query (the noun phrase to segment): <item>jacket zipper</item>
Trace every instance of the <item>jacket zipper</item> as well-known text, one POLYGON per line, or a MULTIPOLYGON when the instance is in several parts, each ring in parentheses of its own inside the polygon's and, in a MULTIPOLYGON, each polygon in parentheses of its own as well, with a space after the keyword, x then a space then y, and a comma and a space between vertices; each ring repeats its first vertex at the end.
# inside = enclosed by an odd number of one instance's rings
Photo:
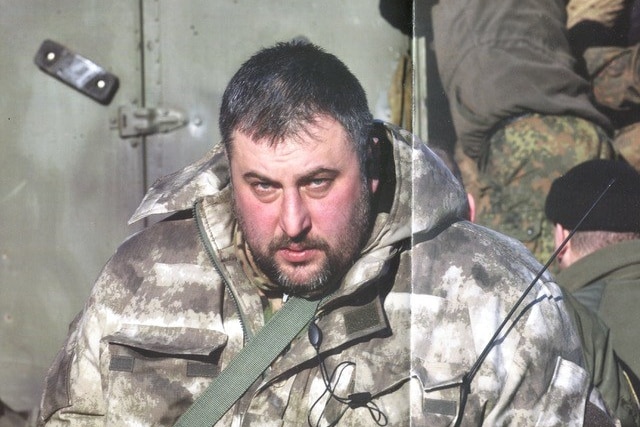
POLYGON ((198 213, 198 205, 201 204, 201 199, 195 202, 193 209, 193 213, 197 226, 200 239, 214 268, 218 273, 222 280, 239 314, 239 319, 243 335, 243 344, 246 344, 251 335, 246 325, 245 315, 241 309, 238 299, 233 290, 230 282, 226 275, 223 273, 223 269, 215 253, 207 236, 199 214, 198 213))

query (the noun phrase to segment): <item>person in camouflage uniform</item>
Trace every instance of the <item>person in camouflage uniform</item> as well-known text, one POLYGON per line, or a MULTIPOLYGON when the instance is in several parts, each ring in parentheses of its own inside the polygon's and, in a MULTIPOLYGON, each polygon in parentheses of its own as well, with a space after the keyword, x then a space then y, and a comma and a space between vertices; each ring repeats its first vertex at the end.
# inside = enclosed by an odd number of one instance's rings
POLYGON ((459 0, 436 5, 433 14, 435 47, 440 73, 451 108, 454 126, 459 139, 455 147, 468 187, 478 202, 478 221, 523 241, 541 261, 546 261, 553 250, 550 241, 552 226, 544 217, 541 204, 552 181, 577 164, 589 159, 623 157, 640 171, 640 121, 640 45, 633 30, 631 7, 638 9, 639 4, 621 0, 561 0, 527 1, 459 0), (548 145, 550 140, 558 140, 555 146, 548 145))
POLYGON ((612 144, 615 150, 638 171, 640 170, 640 43, 630 47, 595 47, 587 49, 584 54, 587 67, 588 77, 592 83, 594 98, 597 105, 611 117, 615 127, 612 144))
POLYGON ((461 160, 466 183, 476 199, 476 222, 522 240, 540 261, 546 261, 553 251, 552 240, 552 226, 544 216, 543 203, 551 181, 579 163, 592 158, 610 158, 615 156, 610 140, 611 124, 609 119, 593 105, 590 83, 580 74, 568 40, 566 24, 567 15, 565 0, 448 0, 439 2, 432 8, 433 37, 439 75, 448 100, 457 139, 456 143, 473 164, 473 169, 461 160))
MULTIPOLYGON (((584 305, 563 288, 563 296, 566 307, 581 339, 583 355, 587 370, 590 374, 592 385, 598 388, 605 402, 608 406, 619 419, 622 427, 636 427, 640 425, 640 381, 626 363, 618 358, 613 348, 610 329, 596 313, 584 305)), ((462 182, 462 173, 456 162, 452 153, 440 147, 429 144, 430 149, 443 160, 448 169, 462 182)), ((464 218, 471 221, 475 221, 475 201, 469 196, 469 208, 464 218)), ((558 280, 562 289, 562 282, 558 275, 558 280)))
POLYGON ((315 349, 305 333, 297 336, 256 382, 215 425, 271 426, 290 425, 488 426, 521 425, 557 426, 614 425, 596 390, 589 387, 578 338, 557 286, 546 272, 533 283, 541 267, 518 241, 461 219, 468 207, 465 192, 443 163, 410 133, 388 124, 372 121, 361 85, 338 59, 309 43, 284 43, 262 50, 247 61, 233 77, 223 97, 220 119, 223 141, 198 162, 155 183, 131 221, 155 214, 173 214, 125 241, 105 267, 48 374, 39 417, 42 425, 172 425, 280 306, 283 292, 295 298, 322 299, 312 322, 325 334, 315 349), (322 365, 331 373, 329 383, 323 378, 322 365))
POLYGON ((640 119, 640 31, 640 0, 569 0, 567 7, 567 25, 570 43, 575 56, 582 61, 583 73, 591 85, 592 99, 596 106, 611 119, 614 131, 612 143, 616 151, 636 169, 640 170, 640 119))

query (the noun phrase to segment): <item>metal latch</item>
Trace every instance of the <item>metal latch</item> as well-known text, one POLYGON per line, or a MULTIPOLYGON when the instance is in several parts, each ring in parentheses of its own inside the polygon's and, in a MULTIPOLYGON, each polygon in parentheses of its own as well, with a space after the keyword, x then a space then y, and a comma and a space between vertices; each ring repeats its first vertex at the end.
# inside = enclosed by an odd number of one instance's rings
POLYGON ((118 110, 118 126, 120 137, 125 138, 135 137, 170 132, 185 126, 188 122, 183 113, 177 110, 166 108, 146 108, 130 106, 120 106, 118 110))

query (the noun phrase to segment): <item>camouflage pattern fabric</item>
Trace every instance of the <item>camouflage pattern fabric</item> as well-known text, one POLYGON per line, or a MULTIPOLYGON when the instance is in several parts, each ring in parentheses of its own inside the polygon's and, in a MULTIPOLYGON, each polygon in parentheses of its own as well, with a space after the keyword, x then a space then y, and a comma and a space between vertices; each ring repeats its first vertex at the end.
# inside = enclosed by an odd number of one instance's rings
MULTIPOLYGON (((603 405, 596 392, 590 394, 589 375, 583 367, 580 342, 557 285, 546 273, 533 287, 478 367, 469 388, 465 407, 461 408, 461 381, 540 267, 519 242, 459 218, 467 207, 464 190, 440 160, 410 134, 394 127, 377 125, 384 163, 373 231, 358 260, 343 278, 339 289, 322 303, 316 314, 316 324, 325 333, 318 352, 332 375, 330 380, 334 395, 352 398, 348 405, 327 394, 316 352, 305 333, 298 336, 258 382, 216 425, 223 426, 326 426, 450 426, 462 412, 462 426, 504 426, 509 425, 582 426, 587 400, 603 405)), ((129 238, 107 264, 49 373, 41 409, 41 423, 52 426, 139 425, 169 426, 264 323, 263 301, 237 255, 226 160, 220 145, 198 164, 157 183, 146 196, 135 218, 151 213, 184 211, 129 238)))
POLYGON ((567 28, 571 28, 582 21, 596 22, 607 28, 614 28, 619 21, 620 15, 626 11, 628 1, 624 0, 569 0, 567 3, 567 28))
POLYGON ((489 137, 506 121, 532 113, 538 113, 553 116, 571 116, 583 118, 609 131, 610 120, 592 104, 590 83, 577 70, 577 64, 567 37, 566 20, 566 2, 561 0, 448 0, 439 2, 432 7, 433 42, 440 79, 449 103, 452 121, 455 128, 457 141, 467 155, 476 161, 486 156, 490 143, 489 137))
MULTIPOLYGON (((568 308, 580 334, 587 366, 592 375, 593 382, 600 390, 605 400, 615 412, 620 419, 623 426, 635 426, 640 425, 640 410, 635 392, 623 370, 613 355, 613 348, 609 338, 609 329, 595 313, 585 307, 568 293, 564 292, 565 297, 568 308)), ((479 190, 476 164, 458 149, 455 154, 463 175, 464 183, 468 182, 467 191, 477 195, 479 190)), ((553 250, 553 246, 546 248, 549 253, 553 250)), ((637 142, 632 148, 638 149, 637 142)), ((636 130, 640 132, 640 126, 636 130)), ((544 223, 543 227, 548 224, 544 223)))
POLYGON ((544 216, 544 202, 552 181, 579 163, 594 158, 611 158, 615 155, 609 139, 600 128, 585 120, 575 117, 532 114, 512 120, 498 129, 489 139, 489 152, 479 160, 474 195, 476 202, 476 222, 518 239, 543 263, 547 261, 554 249, 553 226, 544 216))
MULTIPOLYGON (((587 49, 584 54, 585 60, 593 88, 593 92, 596 102, 602 106, 614 110, 623 110, 635 109, 638 114, 640 105, 640 44, 626 48, 616 47, 596 47, 587 49)), ((636 122, 639 116, 636 114, 636 122)))
POLYGON ((593 88, 594 100, 608 111, 610 115, 619 125, 614 134, 613 141, 614 148, 623 158, 640 171, 640 44, 629 47, 596 47, 588 49, 584 55, 593 88))
POLYGON ((627 126, 617 131, 613 140, 614 149, 630 164, 637 170, 640 171, 640 122, 638 122, 627 126))

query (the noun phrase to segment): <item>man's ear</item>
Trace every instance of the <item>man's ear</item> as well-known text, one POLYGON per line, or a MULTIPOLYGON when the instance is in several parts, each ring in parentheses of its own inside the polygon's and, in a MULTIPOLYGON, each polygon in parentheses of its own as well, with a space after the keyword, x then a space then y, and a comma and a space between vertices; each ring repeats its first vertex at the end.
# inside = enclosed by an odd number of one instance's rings
POLYGON ((371 192, 371 194, 375 194, 377 190, 379 183, 379 179, 375 178, 370 178, 369 181, 369 188, 371 192))
POLYGON ((467 193, 467 197, 469 208, 469 221, 471 222, 475 222, 475 212, 476 214, 475 200, 474 196, 470 193, 467 193))
POLYGON ((369 141, 367 149, 368 151, 366 170, 369 187, 372 195, 376 192, 379 185, 380 176, 381 158, 379 138, 373 136, 369 141))
MULTIPOLYGON (((554 225, 554 244, 555 249, 559 248, 562 243, 567 237, 570 233, 570 230, 565 229, 561 224, 558 223, 554 225)), ((565 256, 571 247, 571 240, 569 240, 558 254, 556 258, 559 266, 563 268, 567 266, 567 260, 563 258, 565 258, 565 256)))
MULTIPOLYGON (((567 237, 570 233, 570 231, 564 228, 561 224, 557 223, 554 226, 554 238, 555 248, 557 249, 567 237)), ((569 246, 571 242, 569 240, 565 246, 565 247, 569 246)))

